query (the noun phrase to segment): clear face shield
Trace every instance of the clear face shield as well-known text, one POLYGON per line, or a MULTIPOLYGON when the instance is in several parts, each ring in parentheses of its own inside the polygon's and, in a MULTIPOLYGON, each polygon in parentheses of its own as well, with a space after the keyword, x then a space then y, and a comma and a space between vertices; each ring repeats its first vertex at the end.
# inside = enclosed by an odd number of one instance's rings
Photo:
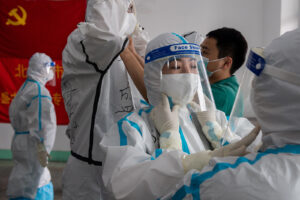
POLYGON ((200 80, 202 88, 202 91, 205 96, 204 95, 205 99, 206 105, 202 105, 202 103, 201 102, 197 102, 195 99, 196 103, 199 103, 201 109, 200 111, 214 110, 216 109, 214 99, 212 94, 211 87, 209 82, 209 78, 207 74, 207 70, 206 68, 208 59, 204 57, 200 56, 200 60, 197 62, 197 66, 199 73, 200 80))
POLYGON ((210 87, 209 82, 207 78, 205 67, 201 56, 200 49, 199 45, 191 43, 184 43, 182 44, 175 44, 163 47, 155 50, 146 55, 145 63, 149 62, 154 59, 159 60, 163 62, 163 66, 161 72, 161 76, 160 91, 168 96, 171 104, 188 105, 192 100, 200 106, 197 107, 198 111, 205 111, 211 108, 215 108, 214 101, 212 100, 212 96, 210 87))
POLYGON ((255 103, 256 82, 258 78, 262 73, 276 79, 295 85, 300 86, 300 77, 296 74, 289 72, 275 66, 268 64, 265 59, 264 52, 264 48, 251 48, 246 65, 247 67, 244 72, 241 81, 240 85, 231 114, 229 119, 228 126, 224 134, 223 133, 223 138, 227 138, 231 133, 235 133, 243 137, 252 130, 254 126, 253 124, 257 123, 255 114, 254 114, 250 100, 251 98, 253 103, 255 103))
POLYGON ((55 69, 56 63, 52 61, 50 62, 45 63, 46 72, 47 76, 46 74, 47 78, 46 76, 47 85, 54 87, 56 86, 56 80, 55 71, 56 71, 55 69))
POLYGON ((257 123, 256 118, 251 105, 250 100, 251 95, 253 88, 252 89, 253 82, 256 78, 262 72, 266 65, 266 63, 263 54, 263 48, 254 48, 250 50, 250 51, 246 65, 247 66, 244 70, 241 80, 238 92, 236 96, 235 100, 228 122, 227 127, 223 134, 223 141, 222 145, 224 145, 231 134, 235 134, 241 137, 246 136, 254 127, 257 123))

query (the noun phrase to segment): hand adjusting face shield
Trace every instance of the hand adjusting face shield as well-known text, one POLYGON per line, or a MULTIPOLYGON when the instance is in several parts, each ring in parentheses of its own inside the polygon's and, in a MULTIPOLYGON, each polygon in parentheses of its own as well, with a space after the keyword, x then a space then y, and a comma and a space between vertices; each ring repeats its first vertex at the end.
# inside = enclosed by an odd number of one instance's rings
MULTIPOLYGON (((192 94, 195 97, 189 100, 193 100, 199 104, 201 111, 205 111, 211 106, 211 102, 208 106, 208 99, 213 102, 210 86, 207 77, 205 67, 200 51, 200 46, 196 44, 192 43, 179 43, 165 46, 155 49, 149 52, 145 57, 145 65, 149 64, 153 62, 161 62, 161 68, 160 72, 161 82, 161 87, 163 84, 162 77, 171 76, 175 77, 178 74, 178 79, 174 80, 174 84, 176 84, 172 87, 175 91, 168 91, 172 94, 173 92, 174 94, 179 92, 178 87, 176 91, 176 85, 180 87, 183 85, 192 84, 193 91, 192 94), (182 72, 171 74, 162 74, 162 67, 166 66, 171 69, 177 69, 184 68, 186 65, 190 71, 183 72, 183 70, 178 70, 182 72), (179 78, 184 76, 187 75, 187 80, 179 79, 179 78)), ((187 96, 182 96, 181 98, 185 98, 187 96)), ((174 100, 175 104, 177 102, 174 100)), ((189 103, 188 101, 184 103, 189 103)))

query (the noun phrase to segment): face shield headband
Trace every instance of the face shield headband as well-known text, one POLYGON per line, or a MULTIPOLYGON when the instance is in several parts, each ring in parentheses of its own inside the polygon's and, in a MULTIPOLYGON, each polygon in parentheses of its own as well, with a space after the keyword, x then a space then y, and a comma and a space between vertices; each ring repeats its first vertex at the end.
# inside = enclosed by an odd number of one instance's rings
POLYGON ((300 76, 296 75, 292 73, 267 64, 264 58, 263 53, 263 48, 252 48, 250 51, 246 65, 248 69, 252 72, 257 76, 260 76, 261 73, 263 73, 284 81, 288 82, 292 84, 300 86, 300 76))
POLYGON ((145 57, 145 64, 162 59, 166 59, 164 58, 169 57, 175 56, 174 57, 178 56, 183 55, 200 56, 200 46, 192 43, 186 43, 182 44, 174 44, 162 47, 154 50, 148 53, 145 57))

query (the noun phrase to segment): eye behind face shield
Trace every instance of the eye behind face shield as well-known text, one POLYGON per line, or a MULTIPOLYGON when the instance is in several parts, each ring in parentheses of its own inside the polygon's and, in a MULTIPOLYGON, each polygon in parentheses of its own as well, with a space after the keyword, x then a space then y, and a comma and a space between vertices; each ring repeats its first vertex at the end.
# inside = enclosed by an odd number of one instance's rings
POLYGON ((163 66, 167 66, 168 69, 179 69, 186 68, 185 73, 197 73, 198 75, 197 62, 199 60, 199 56, 195 55, 177 55, 175 56, 169 57, 168 59, 163 66))

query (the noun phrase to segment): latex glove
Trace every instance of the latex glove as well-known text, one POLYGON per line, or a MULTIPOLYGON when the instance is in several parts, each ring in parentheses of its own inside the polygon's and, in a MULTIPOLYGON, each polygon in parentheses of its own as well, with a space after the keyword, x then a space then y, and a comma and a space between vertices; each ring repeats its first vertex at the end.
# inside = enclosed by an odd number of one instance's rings
POLYGON ((150 116, 156 128, 160 134, 160 148, 167 149, 173 149, 182 150, 181 137, 180 139, 179 128, 179 124, 178 113, 179 105, 174 105, 171 111, 169 101, 165 94, 162 94, 162 100, 159 105, 158 105, 151 111, 150 116))
POLYGON ((147 31, 139 24, 137 24, 137 25, 134 32, 131 37, 132 37, 135 49, 138 55, 139 55, 143 58, 145 58, 145 53, 147 45, 150 40, 150 37, 147 31))
POLYGON ((212 108, 206 111, 198 111, 197 113, 197 110, 199 110, 199 106, 197 103, 193 102, 190 103, 190 104, 195 113, 200 124, 201 124, 202 130, 206 137, 210 142, 212 144, 213 148, 217 148, 221 146, 220 141, 222 137, 223 130, 221 126, 219 124, 216 119, 216 116, 215 109, 212 108))
POLYGON ((50 156, 46 150, 44 144, 42 143, 38 143, 37 146, 37 153, 38 159, 42 167, 46 167, 48 164, 48 160, 50 157, 50 156))
POLYGON ((258 134, 260 130, 260 126, 257 126, 245 137, 239 141, 220 148, 216 149, 212 151, 204 151, 188 155, 184 155, 182 158, 182 163, 185 173, 192 169, 196 169, 200 171, 202 170, 204 166, 208 165, 209 162, 212 157, 216 157, 235 156, 242 156, 248 153, 247 152, 246 150, 249 145, 254 141, 258 134))

